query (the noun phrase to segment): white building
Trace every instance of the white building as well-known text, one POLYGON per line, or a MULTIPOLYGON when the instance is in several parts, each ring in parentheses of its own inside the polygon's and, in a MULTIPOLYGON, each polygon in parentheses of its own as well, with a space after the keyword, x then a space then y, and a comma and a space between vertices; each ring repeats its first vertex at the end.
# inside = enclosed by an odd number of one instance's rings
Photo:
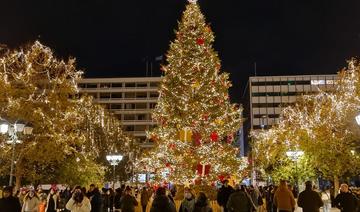
POLYGON ((86 93, 94 97, 94 102, 102 105, 117 116, 124 126, 124 131, 137 137, 143 147, 150 147, 153 145, 146 138, 145 131, 153 128, 156 124, 151 117, 151 113, 157 102, 159 85, 161 78, 159 77, 140 77, 136 78, 86 78, 81 80, 78 84, 81 93, 86 93))
POLYGON ((319 89, 324 90, 330 90, 334 88, 334 83, 337 78, 337 75, 306 75, 284 76, 260 76, 250 77, 249 82, 251 129, 255 129, 268 128, 278 122, 280 111, 281 113, 282 108, 294 103, 297 99, 297 97, 303 94, 309 94, 319 92, 319 89))

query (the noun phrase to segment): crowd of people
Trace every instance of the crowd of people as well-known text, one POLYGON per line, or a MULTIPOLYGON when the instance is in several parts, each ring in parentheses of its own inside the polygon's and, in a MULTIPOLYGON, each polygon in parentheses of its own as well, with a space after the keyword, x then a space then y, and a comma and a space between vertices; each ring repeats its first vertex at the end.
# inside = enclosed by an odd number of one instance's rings
MULTIPOLYGON (((176 187, 159 187, 155 188, 146 186, 142 187, 141 189, 137 187, 123 186, 114 190, 110 188, 104 188, 100 189, 92 183, 88 190, 84 187, 77 186, 71 189, 68 186, 65 190, 60 190, 54 185, 47 193, 40 188, 36 190, 34 188, 22 189, 15 194, 12 187, 4 187, 0 201, 0 212, 57 212, 61 211, 68 212, 134 212, 137 206, 141 211, 160 212, 212 212, 213 210, 206 194, 200 191, 195 194, 193 190, 187 187, 184 188, 184 195, 179 207, 176 207, 175 199, 177 192, 176 187)), ((286 181, 281 181, 279 186, 257 187, 240 184, 234 187, 230 186, 228 180, 224 180, 222 187, 217 192, 217 202, 223 212, 262 212, 266 211, 271 212, 293 212, 297 206, 302 208, 303 212, 310 212, 319 211, 320 207, 325 212, 329 212, 332 206, 339 208, 343 212, 358 212, 359 208, 359 200, 346 184, 340 185, 340 193, 335 198, 331 198, 331 192, 327 189, 321 192, 315 189, 310 181, 306 182, 306 189, 297 196, 297 190, 292 187, 287 185, 286 181)))

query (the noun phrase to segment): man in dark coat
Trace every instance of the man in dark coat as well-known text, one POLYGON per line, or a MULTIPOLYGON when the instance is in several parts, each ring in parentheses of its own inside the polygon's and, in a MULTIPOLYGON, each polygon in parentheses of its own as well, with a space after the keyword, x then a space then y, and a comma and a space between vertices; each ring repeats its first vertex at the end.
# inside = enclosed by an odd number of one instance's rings
POLYGON ((135 210, 135 206, 139 205, 135 197, 131 195, 131 189, 132 188, 128 187, 125 189, 125 193, 123 197, 122 196, 120 200, 121 210, 123 212, 134 212, 135 210))
POLYGON ((305 184, 306 187, 305 190, 300 193, 298 199, 298 206, 302 208, 303 210, 303 212, 319 212, 320 207, 324 206, 323 205, 323 201, 321 199, 320 195, 311 188, 313 188, 312 183, 311 181, 307 181, 305 184))
POLYGON ((241 186, 241 187, 237 189, 234 193, 231 194, 226 205, 226 207, 228 211, 245 212, 250 212, 254 210, 255 208, 250 196, 249 195, 246 191, 245 186, 241 186))
POLYGON ((101 212, 102 210, 102 200, 100 192, 98 187, 95 187, 95 186, 93 183, 90 187, 89 192, 87 194, 88 198, 89 197, 91 205, 91 212, 101 212))
POLYGON ((223 185, 218 192, 217 197, 217 201, 220 206, 223 207, 224 211, 225 212, 227 212, 228 211, 226 205, 230 196, 234 191, 234 189, 229 185, 228 184, 229 181, 228 180, 224 180, 223 185))
POLYGON ((156 194, 151 207, 150 212, 177 212, 173 210, 175 209, 173 208, 169 199, 166 195, 166 189, 162 187, 160 187, 156 190, 156 194))
POLYGON ((21 207, 20 202, 18 198, 12 195, 13 189, 12 187, 8 186, 9 187, 5 187, 3 191, 3 198, 0 199, 0 211, 3 212, 21 212, 21 207))
POLYGON ((350 192, 347 184, 341 184, 340 189, 340 194, 337 195, 334 201, 334 205, 342 211, 340 212, 355 212, 357 209, 357 198, 350 192))

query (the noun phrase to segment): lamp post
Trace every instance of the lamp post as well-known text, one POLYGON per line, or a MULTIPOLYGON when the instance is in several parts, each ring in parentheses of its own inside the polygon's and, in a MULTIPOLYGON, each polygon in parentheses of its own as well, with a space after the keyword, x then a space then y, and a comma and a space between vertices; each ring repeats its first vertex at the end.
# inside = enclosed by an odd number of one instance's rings
POLYGON ((298 190, 298 188, 298 161, 299 157, 300 157, 305 153, 302 151, 287 151, 286 154, 289 158, 295 162, 295 166, 296 178, 296 186, 298 190))
POLYGON ((5 120, 3 120, 3 121, 0 125, 0 132, 3 134, 8 134, 10 138, 10 139, 7 143, 12 145, 12 151, 11 164, 10 173, 9 186, 12 186, 13 182, 13 176, 15 161, 15 147, 17 143, 22 143, 22 141, 17 139, 19 138, 18 137, 17 133, 23 133, 24 135, 28 135, 32 134, 33 127, 25 126, 25 124, 16 122, 13 124, 10 123, 5 120))
POLYGON ((123 158, 123 156, 119 154, 113 154, 111 155, 107 155, 106 158, 109 163, 113 166, 113 189, 115 189, 115 182, 116 178, 115 169, 116 165, 118 165, 123 158))

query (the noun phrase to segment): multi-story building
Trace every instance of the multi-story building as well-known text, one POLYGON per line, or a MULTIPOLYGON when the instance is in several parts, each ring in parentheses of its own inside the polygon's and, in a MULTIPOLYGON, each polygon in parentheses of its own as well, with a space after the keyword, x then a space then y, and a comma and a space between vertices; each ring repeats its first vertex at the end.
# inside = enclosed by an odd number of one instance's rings
POLYGON ((337 75, 308 75, 286 76, 260 76, 250 77, 249 81, 250 105, 251 129, 255 129, 268 128, 278 122, 279 116, 283 107, 285 107, 296 102, 298 96, 305 94, 309 94, 319 92, 319 90, 330 90, 334 88, 334 83, 337 78, 337 75))
POLYGON ((158 93, 161 77, 139 77, 137 78, 87 78, 83 79, 77 84, 80 89, 80 93, 86 93, 94 97, 94 102, 100 104, 117 116, 124 126, 124 131, 135 136, 143 147, 150 147, 153 145, 146 138, 145 130, 151 130, 157 123, 151 119, 151 113, 157 102, 159 94, 158 93))

